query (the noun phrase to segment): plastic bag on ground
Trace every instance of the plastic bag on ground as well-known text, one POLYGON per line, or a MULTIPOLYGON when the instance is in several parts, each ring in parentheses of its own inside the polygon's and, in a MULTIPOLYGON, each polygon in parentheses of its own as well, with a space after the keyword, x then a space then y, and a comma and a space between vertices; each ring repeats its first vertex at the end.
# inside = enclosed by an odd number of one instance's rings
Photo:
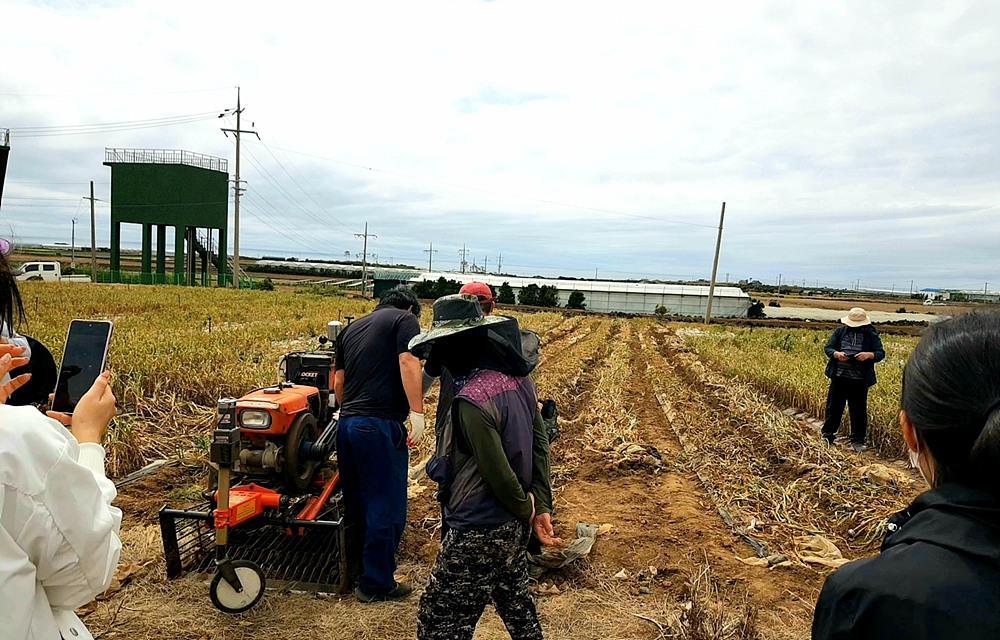
POLYGON ((583 523, 578 523, 576 527, 576 538, 565 547, 548 549, 544 547, 540 554, 528 554, 529 572, 532 578, 536 578, 549 570, 563 567, 589 554, 595 542, 598 533, 599 525, 583 523))

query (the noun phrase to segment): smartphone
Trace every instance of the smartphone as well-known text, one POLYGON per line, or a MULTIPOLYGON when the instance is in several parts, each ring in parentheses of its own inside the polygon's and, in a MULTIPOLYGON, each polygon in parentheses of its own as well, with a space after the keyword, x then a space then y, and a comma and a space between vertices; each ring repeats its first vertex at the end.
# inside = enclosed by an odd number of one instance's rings
POLYGON ((52 406, 53 411, 71 414, 82 397, 91 387, 99 375, 105 370, 110 342, 113 331, 113 323, 108 321, 72 320, 69 328, 56 384, 52 406))

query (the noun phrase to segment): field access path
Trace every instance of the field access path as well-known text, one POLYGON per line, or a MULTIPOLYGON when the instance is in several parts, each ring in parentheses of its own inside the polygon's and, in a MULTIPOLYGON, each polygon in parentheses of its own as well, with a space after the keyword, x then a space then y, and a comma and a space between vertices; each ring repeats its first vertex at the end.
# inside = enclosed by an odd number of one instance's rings
POLYGON ((692 624, 691 607, 700 607, 723 638, 750 638, 754 629, 769 638, 795 638, 807 636, 814 595, 821 579, 814 571, 792 566, 777 570, 748 566, 738 559, 755 555, 753 550, 730 530, 718 513, 712 498, 700 481, 657 396, 661 389, 654 383, 654 374, 671 376, 671 383, 685 385, 670 359, 654 348, 649 325, 613 320, 611 330, 596 329, 607 342, 598 356, 585 361, 580 379, 554 377, 560 373, 543 369, 539 381, 541 393, 570 399, 561 403, 563 437, 553 445, 557 516, 564 528, 578 521, 604 525, 588 568, 569 581, 568 589, 588 588, 606 591, 619 613, 614 630, 618 637, 659 637, 665 628, 676 629, 692 624))

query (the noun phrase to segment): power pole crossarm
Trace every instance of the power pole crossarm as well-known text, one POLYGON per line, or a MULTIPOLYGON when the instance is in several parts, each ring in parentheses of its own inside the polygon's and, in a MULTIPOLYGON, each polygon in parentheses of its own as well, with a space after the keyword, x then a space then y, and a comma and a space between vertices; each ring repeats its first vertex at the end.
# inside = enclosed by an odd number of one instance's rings
POLYGON ((711 320, 715 285, 716 287, 717 272, 721 247, 721 242, 724 224, 725 210, 725 201, 722 204, 713 264, 708 298, 706 308, 705 323, 709 324, 711 320))

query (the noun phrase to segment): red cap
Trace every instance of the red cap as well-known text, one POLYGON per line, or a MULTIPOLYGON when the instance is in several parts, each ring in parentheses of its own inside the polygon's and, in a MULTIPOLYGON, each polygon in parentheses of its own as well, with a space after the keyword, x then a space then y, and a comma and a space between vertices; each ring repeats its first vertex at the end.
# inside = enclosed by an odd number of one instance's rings
POLYGON ((473 281, 462 286, 459 292, 460 294, 473 295, 477 297, 482 302, 489 302, 494 300, 492 289, 487 284, 473 281))

